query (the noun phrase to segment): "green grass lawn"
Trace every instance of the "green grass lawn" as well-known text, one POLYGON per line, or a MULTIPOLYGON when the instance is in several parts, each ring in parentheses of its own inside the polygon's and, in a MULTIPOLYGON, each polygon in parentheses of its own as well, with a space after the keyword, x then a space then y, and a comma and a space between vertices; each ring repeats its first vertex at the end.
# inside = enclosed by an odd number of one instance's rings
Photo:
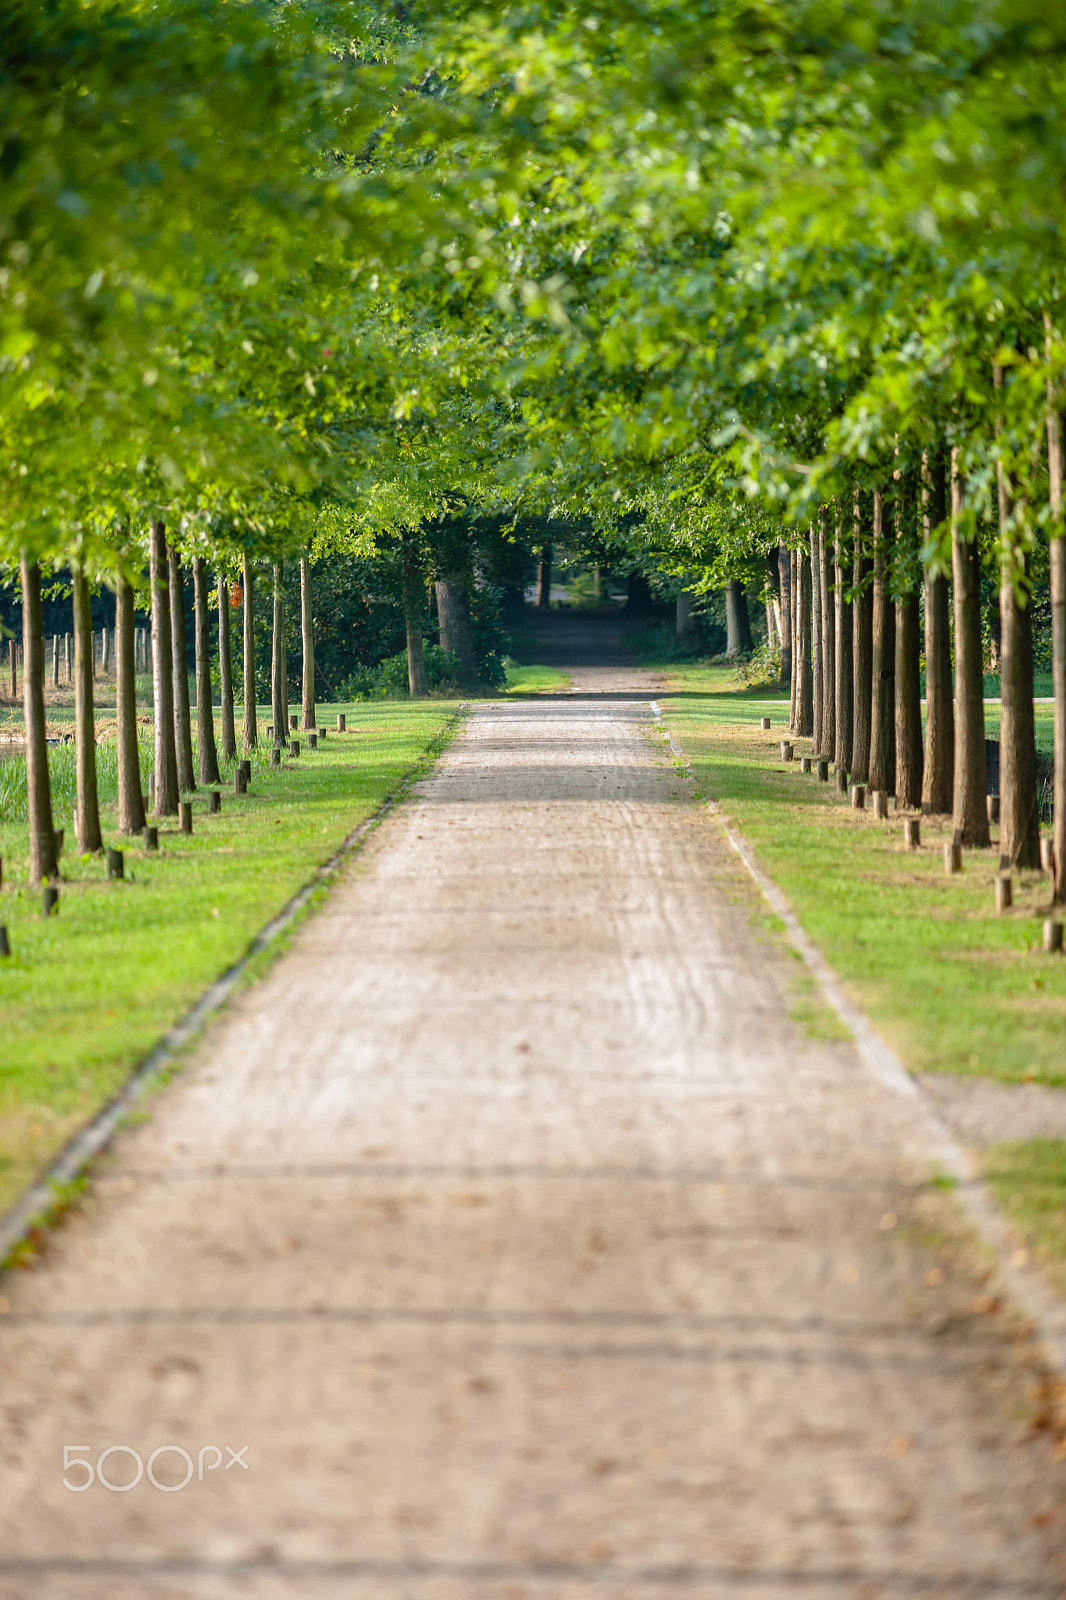
POLYGON ((552 667, 531 665, 523 666, 508 661, 505 667, 506 675, 506 693, 511 694, 530 694, 567 688, 571 681, 570 675, 564 671, 552 667))
MULTIPOLYGON (((706 794, 718 801, 757 850, 762 863, 787 894, 808 931, 911 1070, 983 1074, 1005 1080, 1066 1084, 1066 959, 1039 954, 1041 913, 1048 903, 1048 879, 1038 872, 1015 874, 1015 910, 996 916, 993 896, 999 849, 966 853, 963 874, 946 878, 941 855, 948 825, 923 818, 923 849, 910 854, 903 849, 902 818, 876 823, 871 812, 856 812, 828 786, 779 759, 778 741, 787 731, 787 701, 765 690, 735 692, 729 668, 678 667, 670 671, 672 691, 661 697, 666 724, 680 740, 706 794), (769 734, 759 731, 759 717, 769 713, 774 725, 769 734)), ((810 740, 797 740, 797 755, 810 752, 810 740)), ((1038 708, 1043 724, 1052 708, 1038 708)))
MULTIPOLYGON (((254 761, 249 795, 234 797, 231 766, 224 774, 221 816, 208 817, 205 791, 194 796, 194 832, 190 838, 161 825, 158 856, 116 835, 111 766, 101 745, 104 842, 125 848, 125 882, 108 883, 103 859, 76 857, 65 770, 58 772, 56 826, 66 828, 59 916, 43 920, 39 892, 28 890, 26 822, 0 817, 0 851, 3 861, 0 920, 8 929, 13 954, 0 964, 0 1210, 12 1203, 77 1128, 111 1097, 134 1066, 219 974, 244 952, 256 934, 359 822, 371 814, 441 738, 456 707, 449 701, 373 702, 319 708, 319 725, 332 728, 338 708, 346 712, 348 733, 329 732, 324 743, 271 770, 265 749, 254 761)), ((57 767, 69 759, 63 750, 54 753, 57 767)))

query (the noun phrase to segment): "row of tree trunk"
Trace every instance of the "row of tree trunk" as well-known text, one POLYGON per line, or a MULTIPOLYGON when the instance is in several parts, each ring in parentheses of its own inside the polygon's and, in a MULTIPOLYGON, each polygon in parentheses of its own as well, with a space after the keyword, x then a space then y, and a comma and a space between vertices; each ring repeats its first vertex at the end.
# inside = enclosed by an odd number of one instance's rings
MULTIPOLYGON (((237 752, 229 600, 226 582, 220 575, 211 589, 206 560, 196 557, 192 563, 195 621, 196 762, 193 755, 184 596, 186 576, 177 554, 168 547, 163 520, 150 523, 151 648, 154 713, 154 815, 159 818, 177 815, 180 793, 221 782, 212 693, 210 630, 212 604, 217 606, 222 760, 231 761, 237 752)), ((45 660, 39 565, 24 553, 19 567, 23 602, 23 678, 31 884, 37 885, 58 876, 58 854, 49 778, 44 700, 45 660)), ((73 589, 76 792, 75 834, 79 853, 96 853, 103 848, 98 797, 93 680, 94 655, 89 580, 83 570, 73 569, 73 589)), ((115 654, 118 829, 123 834, 140 834, 146 822, 137 726, 134 591, 121 575, 116 584, 115 654)), ((274 743, 287 744, 289 726, 283 568, 279 561, 273 568, 272 710, 274 743)), ((249 753, 258 746, 255 685, 254 568, 246 556, 243 575, 244 716, 243 743, 249 753)), ((315 728, 314 647, 309 560, 301 560, 301 607, 303 671, 303 728, 315 728)))
MULTIPOLYGON (((896 482, 891 507, 884 490, 819 517, 802 548, 778 552, 784 677, 790 683, 790 726, 796 735, 812 737, 815 754, 831 761, 854 781, 894 794, 897 808, 952 815, 956 839, 970 847, 989 846, 984 708, 980 550, 962 527, 961 491, 955 457, 927 460, 923 467, 918 518, 904 516, 906 486, 896 482), (920 570, 919 525, 927 537, 951 512, 952 575, 920 570), (926 666, 926 718, 923 738, 920 671, 923 646, 926 666), (924 587, 924 640, 922 636, 919 583, 924 587), (952 623, 954 634, 954 697, 952 665, 952 623)), ((1001 619, 1000 850, 1015 866, 1040 867, 1039 810, 1033 698, 1032 616, 1024 585, 1028 573, 1006 553, 1001 558, 999 601, 1001 619)), ((1051 539, 1055 753, 1053 854, 1055 899, 1066 900, 1066 538, 1051 539)), ((1048 426, 1053 508, 1061 516, 1063 487, 1061 432, 1057 416, 1048 426)), ((999 513, 1004 530, 1012 514, 1011 484, 999 471, 999 513)))

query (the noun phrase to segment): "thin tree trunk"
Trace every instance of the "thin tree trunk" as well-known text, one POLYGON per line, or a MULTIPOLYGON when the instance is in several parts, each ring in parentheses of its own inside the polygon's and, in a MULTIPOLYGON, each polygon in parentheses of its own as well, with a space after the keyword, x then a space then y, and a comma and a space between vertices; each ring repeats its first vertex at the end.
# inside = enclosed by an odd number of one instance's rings
POLYGON ((813 732, 813 679, 811 653, 812 641, 811 618, 812 600, 811 567, 808 553, 800 552, 799 573, 798 634, 798 680, 796 732, 798 736, 810 736, 813 732))
POLYGON ((159 817, 177 814, 179 797, 174 723, 173 668, 168 571, 168 556, 164 522, 154 519, 150 525, 150 580, 152 595, 152 652, 154 727, 154 814, 159 817))
POLYGON ((816 518, 809 526, 811 593, 811 658, 812 680, 812 729, 813 753, 817 756, 823 755, 823 681, 822 658, 823 639, 822 626, 822 593, 820 576, 822 529, 820 518, 816 518))
POLYGON ((243 691, 244 697, 243 720, 243 741, 245 750, 252 753, 257 747, 257 701, 255 669, 254 569, 249 555, 243 557, 243 691))
POLYGON ((222 755, 224 761, 229 762, 235 760, 236 752, 231 626, 228 583, 220 572, 217 579, 218 637, 222 755))
POLYGON ((727 645, 727 655, 750 654, 752 647, 751 625, 744 584, 737 580, 729 580, 726 587, 727 645))
POLYGON ((118 778, 118 828, 121 834, 139 835, 146 824, 141 783, 136 706, 134 599, 132 587, 120 574, 116 586, 115 655, 116 685, 116 743, 118 778))
MULTIPOLYGON (((1055 521, 1050 531, 1049 546, 1052 626, 1053 749, 1054 753, 1053 793, 1053 900, 1060 904, 1066 901, 1066 532, 1063 525, 1064 495, 1064 463, 1062 419, 1056 405, 1052 382, 1049 377, 1047 424, 1050 505, 1055 521)), ((1051 354, 1052 328, 1050 315, 1044 314, 1049 359, 1051 354)))
POLYGON ((922 801, 923 759, 920 668, 921 650, 919 597, 917 589, 911 589, 895 604, 895 691, 896 809, 920 809, 922 801))
POLYGON ((895 794, 895 735, 894 712, 895 612, 888 590, 887 534, 882 493, 875 489, 873 503, 873 552, 872 695, 869 788, 895 794))
POLYGON ((833 590, 832 553, 827 514, 823 512, 820 519, 819 549, 820 610, 822 635, 821 656, 822 678, 822 736, 820 753, 831 761, 835 756, 836 733, 835 696, 835 623, 833 590))
POLYGON ((26 744, 27 798, 29 833, 29 875, 31 887, 57 877, 58 867, 50 788, 44 703, 44 653, 40 569, 24 550, 20 558, 20 575, 22 595, 23 700, 26 744))
POLYGON ((469 616, 469 607, 465 585, 461 580, 454 578, 446 579, 438 578, 436 582, 436 594, 440 627, 441 647, 455 656, 459 663, 459 687, 466 692, 477 688, 477 672, 469 616))
POLYGON ((311 575, 309 558, 305 554, 300 561, 302 664, 302 728, 308 730, 316 728, 314 634, 312 610, 311 575))
POLYGON ((273 566, 272 686, 272 711, 274 730, 274 743, 284 747, 288 745, 288 725, 286 688, 287 666, 285 644, 285 615, 283 577, 283 563, 275 562, 273 566))
POLYGON ((65 636, 66 664, 66 676, 68 685, 73 683, 73 642, 72 633, 68 632, 65 636))
POLYGON ((539 553, 537 576, 537 591, 536 606, 541 609, 549 608, 551 591, 553 555, 553 548, 550 543, 542 546, 539 553))
POLYGON ((792 677, 792 619, 790 554, 783 541, 779 541, 777 552, 778 580, 780 597, 781 643, 781 658, 780 679, 782 688, 791 689, 792 677))
POLYGON ((185 574, 176 553, 171 548, 168 552, 175 741, 179 792, 188 792, 196 789, 192 750, 187 641, 185 617, 185 574))
POLYGON ((422 630, 422 599, 421 542, 417 529, 405 528, 401 536, 403 567, 405 621, 409 691, 412 699, 425 697, 429 691, 425 660, 424 636, 422 630))
MULTIPOLYGON (((925 605, 926 715, 922 795, 922 811, 928 814, 950 813, 952 802, 954 755, 954 712, 953 708, 950 621, 950 591, 947 576, 926 571, 924 581, 925 605)), ((947 513, 944 457, 939 455, 923 458, 923 524, 926 543, 935 527, 943 522, 947 513)))
POLYGON ((9 643, 9 659, 11 694, 13 700, 17 699, 17 676, 18 646, 16 641, 13 637, 9 643))
POLYGON ((836 527, 834 588, 834 626, 835 630, 834 667, 835 735, 834 762, 837 769, 846 773, 850 772, 852 760, 853 710, 853 607, 846 597, 849 569, 845 544, 843 515, 838 515, 836 527))
POLYGON ((92 656, 93 638, 89 582, 83 571, 75 567, 72 576, 75 645, 75 711, 76 789, 75 831, 79 853, 97 853, 103 846, 100 825, 97 780, 92 656))
POLYGON ((60 642, 58 633, 52 636, 52 683, 54 688, 58 688, 60 681, 60 642))
POLYGON ((198 556, 193 559, 193 574, 195 617, 195 669, 197 716, 197 751, 200 782, 206 785, 221 783, 214 728, 210 644, 210 620, 211 616, 206 561, 198 556))
MULTIPOLYGON (((1034 868, 1040 865, 1039 826, 1033 688, 1033 654, 1029 556, 1014 547, 1008 525, 1014 510, 1013 489, 1001 460, 997 459, 997 482, 1000 531, 1001 704, 1000 739, 1000 852, 1020 867, 1034 868)), ((1003 368, 994 366, 995 388, 1002 388, 1003 368)))
POLYGON ((791 662, 790 685, 790 712, 789 723, 790 731, 795 732, 798 724, 798 711, 800 691, 799 645, 800 557, 799 552, 795 550, 789 551, 791 614, 791 662))
POLYGON ((871 738, 873 636, 872 562, 866 550, 866 542, 862 526, 860 497, 856 494, 854 516, 853 588, 855 593, 853 604, 853 690, 852 775, 856 783, 867 784, 869 777, 871 738))
POLYGON ((966 542, 961 527, 962 495, 957 466, 958 450, 953 448, 951 458, 952 559, 955 650, 955 722, 953 824, 955 835, 963 845, 979 848, 987 847, 990 841, 986 801, 987 782, 983 698, 983 661, 981 619, 981 554, 976 540, 966 542))

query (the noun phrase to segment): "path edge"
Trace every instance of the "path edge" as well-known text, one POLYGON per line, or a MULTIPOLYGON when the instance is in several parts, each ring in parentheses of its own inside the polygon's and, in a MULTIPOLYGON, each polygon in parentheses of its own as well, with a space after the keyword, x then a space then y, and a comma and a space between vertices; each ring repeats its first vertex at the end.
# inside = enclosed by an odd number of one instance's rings
POLYGON ((0 1217, 0 1273, 10 1269, 19 1249, 34 1230, 56 1224, 65 1209, 62 1192, 82 1178, 92 1161, 100 1155, 149 1090, 172 1066, 177 1056, 227 1003, 255 959, 268 950, 372 833, 405 797, 408 791, 438 759, 451 741, 470 704, 463 701, 415 763, 377 808, 347 834, 335 851, 291 897, 250 942, 242 955, 219 975, 167 1033, 132 1070, 114 1096, 63 1146, 31 1188, 0 1217))
MULTIPOLYGON (((1050 1365, 1061 1378, 1066 1378, 1066 1307, 1037 1271, 1015 1260, 1017 1246, 1005 1216, 989 1187, 977 1173, 949 1125, 892 1048, 880 1036, 865 1013, 851 1001, 834 971, 804 928, 783 891, 758 864, 753 849, 728 819, 719 803, 700 792, 703 802, 775 914, 779 917, 792 944, 817 983, 826 1002, 851 1033, 861 1060, 883 1086, 912 1100, 916 1120, 930 1143, 931 1149, 981 1240, 994 1256, 1001 1281, 1010 1298, 1032 1319, 1036 1336, 1050 1365)), ((674 755, 699 784, 687 755, 667 728, 659 702, 649 700, 652 716, 674 755)))

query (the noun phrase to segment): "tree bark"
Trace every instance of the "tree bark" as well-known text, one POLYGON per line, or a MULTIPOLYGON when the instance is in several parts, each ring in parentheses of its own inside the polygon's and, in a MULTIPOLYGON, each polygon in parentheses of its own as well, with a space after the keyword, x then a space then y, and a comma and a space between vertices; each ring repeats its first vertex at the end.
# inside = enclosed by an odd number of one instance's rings
POLYGON ((275 562, 273 566, 272 686, 272 711, 275 745, 288 746, 287 683, 287 660, 285 630, 285 614, 283 581, 284 571, 282 562, 275 562))
POLYGON ((920 667, 921 651, 919 595, 914 587, 895 602, 895 691, 896 809, 920 809, 922 801, 923 762, 920 667))
POLYGON ((955 718, 953 826, 956 837, 964 845, 977 848, 987 847, 990 841, 986 801, 987 784, 983 698, 983 660, 981 626, 981 564, 978 543, 965 541, 961 526, 962 496, 958 475, 957 450, 953 448, 951 458, 952 559, 955 649, 955 718))
POLYGON ((894 794, 896 782, 895 765, 894 682, 895 670, 895 610, 888 592, 888 536, 885 524, 883 494, 875 489, 873 505, 873 601, 872 624, 872 694, 869 789, 894 794))
POLYGON ((789 723, 790 731, 795 732, 797 728, 800 678, 799 663, 799 616, 800 576, 800 558, 798 550, 789 550, 790 585, 791 634, 790 671, 790 710, 789 723))
POLYGON ((832 545, 829 535, 828 517, 824 512, 820 518, 819 537, 819 573, 820 595, 822 695, 822 735, 819 753, 827 759, 834 760, 836 739, 835 694, 835 625, 832 565, 832 545))
POLYGON ((154 813, 157 818, 177 814, 179 799, 174 721, 173 666, 168 575, 168 556, 164 522, 154 519, 150 525, 150 580, 152 595, 152 654, 154 725, 154 813))
POLYGON ((853 607, 846 597, 849 568, 845 543, 843 516, 837 519, 836 531, 834 589, 834 625, 835 629, 834 660, 835 739, 834 762, 838 769, 846 773, 851 772, 853 724, 853 607))
POLYGON ((854 526, 853 586, 855 594, 853 604, 853 690, 852 777, 856 783, 866 785, 869 779, 871 736, 873 635, 872 562, 867 552, 862 525, 860 497, 855 499, 854 526))
POLYGON ((187 642, 185 618, 185 575, 180 560, 171 548, 168 552, 175 740, 179 792, 187 792, 196 789, 192 750, 187 642))
POLYGON ((254 570, 249 555, 244 555, 243 562, 243 739, 245 751, 255 751, 257 744, 257 702, 255 662, 254 570))
POLYGON ((729 580, 726 587, 727 655, 734 657, 740 654, 750 654, 752 647, 752 638, 749 612, 744 584, 737 580, 729 580))
POLYGON ((823 640, 822 627, 822 595, 820 577, 821 547, 823 532, 820 519, 816 519, 809 527, 811 582, 811 652, 812 674, 812 729, 813 753, 817 758, 823 754, 823 680, 822 657, 823 640))
POLYGON ((780 674, 781 687, 791 689, 792 677, 792 620, 790 554, 783 541, 779 541, 777 549, 777 576, 780 598, 781 659, 780 674))
POLYGON ((302 729, 313 730, 316 726, 314 631, 313 623, 310 561, 306 554, 301 557, 300 568, 302 667, 302 729))
MULTIPOLYGON (((1032 868, 1040 866, 1039 826, 1033 688, 1033 653, 1029 555, 1015 549, 1008 526, 1014 510, 1013 488, 1001 460, 997 458, 997 483, 1000 532, 1001 706, 1000 737, 1000 852, 1021 868, 1032 868)), ((997 389, 1003 385, 1003 368, 994 366, 994 379, 997 389)))
POLYGON ((75 711, 76 789, 75 831, 79 854, 96 853, 103 849, 99 812, 96 759, 93 681, 93 637, 89 583, 83 571, 75 567, 72 577, 75 644, 75 711))
POLYGON ((536 606, 541 609, 550 608, 550 600, 552 576, 553 546, 549 543, 542 546, 539 552, 537 576, 537 591, 536 606))
POLYGON ((236 752, 231 625, 229 598, 229 590, 224 576, 220 573, 217 579, 218 639, 222 752, 223 761, 235 760, 236 752))
MULTIPOLYGON (((947 576, 926 571, 924 581, 925 613, 926 717, 921 810, 928 815, 950 813, 952 802, 954 755, 954 717, 952 679, 950 623, 950 590, 947 576)), ((947 513, 944 457, 923 457, 923 527, 927 543, 934 528, 943 522, 947 513)))
MULTIPOLYGON (((40 569, 24 550, 19 558, 22 596, 23 700, 26 742, 27 798, 29 830, 29 883, 35 887, 56 877, 58 868, 49 776, 44 698, 44 653, 40 569)), ((12 654, 16 643, 11 640, 12 654)))
POLYGON ((206 561, 198 556, 193 559, 193 574, 195 617, 195 671, 197 714, 197 751, 200 782, 206 785, 221 783, 214 728, 210 644, 210 620, 211 616, 206 561))
POLYGON ((403 564, 404 603, 409 692, 412 699, 427 697, 429 690, 425 659, 424 638, 421 625, 423 595, 421 561, 421 541, 418 531, 413 528, 405 528, 401 536, 403 564))
MULTIPOLYGON (((1047 425, 1050 505, 1055 520, 1049 540, 1052 634, 1053 744, 1054 758, 1053 789, 1053 901, 1059 904, 1066 902, 1066 532, 1063 525, 1064 495, 1064 464, 1062 419, 1055 403, 1053 387, 1049 378, 1047 425)), ((1045 314, 1049 347, 1051 340, 1051 319, 1045 314)))
POLYGON ((118 830, 125 835, 139 835, 146 826, 141 781, 136 705, 134 595, 130 584, 119 574, 116 587, 115 660, 116 676, 116 730, 118 785, 118 830))
POLYGON ((465 584, 457 578, 437 578, 435 585, 440 629, 440 642, 443 649, 456 657, 459 664, 459 687, 465 692, 476 689, 478 680, 469 613, 469 603, 465 584))
POLYGON ((812 645, 811 615, 812 605, 811 565, 809 555, 801 551, 799 563, 799 597, 797 615, 798 653, 798 677, 796 730, 797 736, 810 736, 813 732, 813 681, 811 651, 812 645))

